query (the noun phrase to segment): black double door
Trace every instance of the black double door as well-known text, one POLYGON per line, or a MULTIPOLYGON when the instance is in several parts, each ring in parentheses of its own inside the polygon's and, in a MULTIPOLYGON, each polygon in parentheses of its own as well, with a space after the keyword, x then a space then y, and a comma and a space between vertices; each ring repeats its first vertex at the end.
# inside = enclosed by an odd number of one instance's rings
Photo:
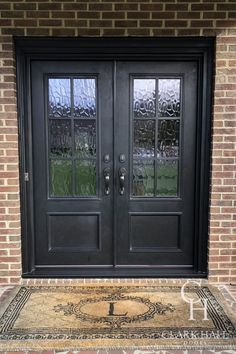
POLYGON ((32 144, 34 212, 34 240, 35 266, 44 274, 90 276, 134 276, 179 275, 194 272, 195 218, 196 150, 197 66, 196 62, 126 61, 50 61, 33 61, 31 70, 32 110, 32 144))

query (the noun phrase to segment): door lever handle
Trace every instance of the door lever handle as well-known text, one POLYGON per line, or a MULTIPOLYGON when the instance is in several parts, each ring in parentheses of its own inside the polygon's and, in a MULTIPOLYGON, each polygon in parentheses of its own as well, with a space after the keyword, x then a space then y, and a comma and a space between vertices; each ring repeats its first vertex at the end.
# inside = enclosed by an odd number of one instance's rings
POLYGON ((104 188, 105 195, 109 195, 110 193, 110 177, 111 173, 110 168, 105 168, 103 172, 104 176, 104 180, 105 190, 104 188))
POLYGON ((124 195, 125 187, 125 177, 127 173, 126 169, 123 167, 119 169, 119 179, 120 189, 119 191, 120 195, 124 195))

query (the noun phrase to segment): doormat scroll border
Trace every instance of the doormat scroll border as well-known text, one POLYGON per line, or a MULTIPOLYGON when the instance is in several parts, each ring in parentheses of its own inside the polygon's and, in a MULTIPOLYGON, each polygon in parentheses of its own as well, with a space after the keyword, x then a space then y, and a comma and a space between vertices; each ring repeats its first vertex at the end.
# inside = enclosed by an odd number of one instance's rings
MULTIPOLYGON (((153 350, 174 349, 178 350, 185 349, 199 350, 200 349, 219 349, 226 350, 236 349, 236 336, 226 340, 215 340, 209 339, 205 340, 201 338, 183 340, 175 338, 174 340, 166 338, 162 340, 158 339, 159 343, 155 344, 155 340, 151 339, 148 345, 143 344, 140 339, 138 344, 136 340, 128 339, 133 343, 121 345, 122 338, 116 340, 112 339, 113 343, 109 344, 109 339, 105 346, 102 339, 96 340, 97 344, 93 345, 93 339, 90 340, 90 344, 86 343, 89 340, 71 339, 51 339, 42 340, 32 339, 21 341, 13 335, 11 340, 0 340, 0 350, 10 350, 14 351, 19 350, 79 350, 105 350, 128 349, 132 350, 141 349, 153 350)), ((171 289, 173 291, 182 287, 178 285, 170 285, 142 285, 126 284, 121 286, 121 284, 89 285, 63 286, 47 285, 49 286, 19 286, 13 289, 8 297, 0 306, 0 330, 4 327, 2 320, 7 309, 15 306, 15 301, 21 289, 27 289, 33 291, 46 290, 55 292, 72 291, 96 291, 99 289, 100 293, 110 288, 122 289, 122 291, 138 291, 145 288, 150 289, 156 289, 163 292, 171 289)), ((235 315, 218 289, 208 285, 200 289, 207 289, 219 304, 221 308, 234 327, 236 323, 235 315)), ((20 311, 30 295, 30 291, 25 293, 25 302, 20 303, 18 311, 20 311)), ((7 327, 4 328, 5 334, 10 328, 14 317, 8 321, 7 327)))

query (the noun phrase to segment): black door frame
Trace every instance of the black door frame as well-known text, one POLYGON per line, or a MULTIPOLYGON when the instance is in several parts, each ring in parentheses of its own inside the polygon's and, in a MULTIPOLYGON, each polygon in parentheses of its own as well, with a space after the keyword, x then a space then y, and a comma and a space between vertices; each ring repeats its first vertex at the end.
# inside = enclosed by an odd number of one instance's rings
POLYGON ((155 38, 60 38, 14 37, 17 63, 17 84, 20 160, 21 223, 22 229, 22 276, 27 278, 46 277, 127 277, 138 277, 207 277, 207 258, 209 198, 210 164, 211 130, 211 111, 212 101, 213 67, 215 41, 214 37, 155 38), (174 274, 166 269, 154 269, 149 274, 145 272, 136 274, 127 269, 117 270, 108 273, 102 270, 84 271, 74 268, 53 270, 47 269, 47 275, 45 269, 35 268, 34 251, 34 197, 33 193, 32 148, 31 122, 30 65, 33 60, 60 60, 131 60, 194 61, 198 63, 198 91, 197 134, 196 184, 195 193, 195 236, 194 254, 195 263, 191 271, 179 267, 174 274))

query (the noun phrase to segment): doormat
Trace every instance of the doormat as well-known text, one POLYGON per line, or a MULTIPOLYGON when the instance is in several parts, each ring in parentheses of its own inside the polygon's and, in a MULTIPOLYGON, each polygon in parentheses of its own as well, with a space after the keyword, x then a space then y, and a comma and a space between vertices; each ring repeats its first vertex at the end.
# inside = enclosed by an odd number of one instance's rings
POLYGON ((15 288, 10 297, 1 305, 0 316, 0 351, 22 350, 101 349, 214 349, 218 348, 227 349, 236 348, 235 315, 227 307, 222 295, 214 289, 205 286, 201 287, 186 284, 184 287, 174 286, 116 286, 26 286, 15 288))

